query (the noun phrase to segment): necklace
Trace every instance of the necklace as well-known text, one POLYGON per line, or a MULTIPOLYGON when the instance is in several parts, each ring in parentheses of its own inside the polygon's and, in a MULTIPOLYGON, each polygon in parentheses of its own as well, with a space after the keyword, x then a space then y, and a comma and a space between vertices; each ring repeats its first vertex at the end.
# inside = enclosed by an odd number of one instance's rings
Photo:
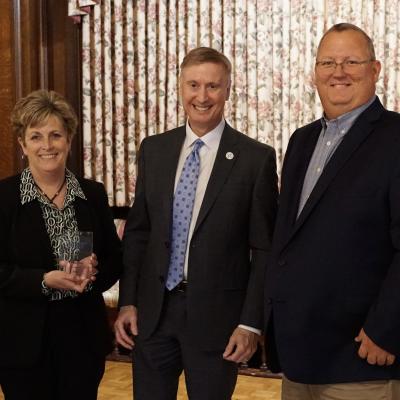
POLYGON ((56 192, 51 198, 44 192, 36 182, 34 182, 36 187, 42 196, 44 197, 52 204, 55 199, 60 193, 64 186, 66 182, 66 175, 61 185, 56 192))

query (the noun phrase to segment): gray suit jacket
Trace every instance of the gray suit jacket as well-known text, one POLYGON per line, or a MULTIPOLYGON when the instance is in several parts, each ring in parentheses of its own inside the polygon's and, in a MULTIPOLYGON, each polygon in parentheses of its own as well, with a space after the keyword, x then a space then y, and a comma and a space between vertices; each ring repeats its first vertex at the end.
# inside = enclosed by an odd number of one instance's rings
MULTIPOLYGON (((189 260, 187 304, 188 316, 188 338, 208 349, 223 349, 226 345, 230 335, 239 323, 258 328, 262 328, 262 312, 263 280, 275 217, 277 202, 277 180, 274 150, 236 131, 226 124, 213 168, 189 247, 189 260), (234 159, 226 159, 226 152, 234 153, 234 159)), ((124 270, 120 285, 120 306, 135 304, 138 308, 138 330, 143 339, 148 337, 154 332, 161 315, 165 291, 165 281, 169 267, 171 219, 175 177, 179 156, 185 136, 185 126, 147 138, 142 143, 139 156, 139 171, 136 187, 135 201, 128 216, 124 237, 124 270)))

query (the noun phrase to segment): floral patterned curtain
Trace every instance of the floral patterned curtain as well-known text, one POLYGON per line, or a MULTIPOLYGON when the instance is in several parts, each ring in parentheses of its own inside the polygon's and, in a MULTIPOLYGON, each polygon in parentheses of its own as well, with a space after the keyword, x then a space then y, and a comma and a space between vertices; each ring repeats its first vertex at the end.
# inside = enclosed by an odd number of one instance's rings
POLYGON ((133 198, 136 173, 136 152, 143 138, 175 127, 184 123, 185 117, 179 102, 178 74, 180 62, 189 50, 201 45, 214 47, 228 56, 233 64, 232 96, 226 107, 226 118, 235 128, 260 141, 275 146, 280 166, 291 133, 298 127, 321 116, 321 106, 313 85, 313 70, 317 45, 324 31, 337 22, 352 22, 363 28, 374 40, 377 56, 384 64, 378 86, 378 95, 389 109, 400 111, 400 0, 147 0, 100 0, 83 19, 83 98, 84 166, 85 176, 105 182, 111 205, 122 206, 129 205, 133 198))

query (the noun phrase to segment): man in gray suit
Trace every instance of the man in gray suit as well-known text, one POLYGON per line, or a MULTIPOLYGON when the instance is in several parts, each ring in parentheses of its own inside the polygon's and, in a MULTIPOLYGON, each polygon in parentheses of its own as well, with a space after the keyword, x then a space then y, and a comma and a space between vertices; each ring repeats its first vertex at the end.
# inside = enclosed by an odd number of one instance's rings
POLYGON ((248 360, 255 351, 262 324, 263 282, 277 205, 277 183, 275 154, 272 148, 247 137, 230 127, 223 118, 224 103, 229 99, 231 64, 224 55, 211 48, 201 47, 191 51, 183 60, 180 79, 182 102, 188 118, 186 125, 162 134, 143 139, 139 154, 139 170, 134 203, 129 214, 124 234, 124 271, 120 284, 120 313, 115 325, 117 342, 133 351, 134 392, 136 400, 176 399, 179 375, 184 370, 190 400, 222 400, 231 398, 237 378, 237 363, 248 360))

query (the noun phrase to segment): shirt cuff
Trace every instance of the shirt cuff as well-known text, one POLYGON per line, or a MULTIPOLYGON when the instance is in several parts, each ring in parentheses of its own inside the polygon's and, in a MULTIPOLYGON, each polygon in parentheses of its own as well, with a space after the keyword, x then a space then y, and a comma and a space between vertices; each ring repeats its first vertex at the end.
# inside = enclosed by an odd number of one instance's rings
POLYGON ((260 336, 261 336, 261 330, 245 325, 239 324, 238 327, 252 332, 260 336))

